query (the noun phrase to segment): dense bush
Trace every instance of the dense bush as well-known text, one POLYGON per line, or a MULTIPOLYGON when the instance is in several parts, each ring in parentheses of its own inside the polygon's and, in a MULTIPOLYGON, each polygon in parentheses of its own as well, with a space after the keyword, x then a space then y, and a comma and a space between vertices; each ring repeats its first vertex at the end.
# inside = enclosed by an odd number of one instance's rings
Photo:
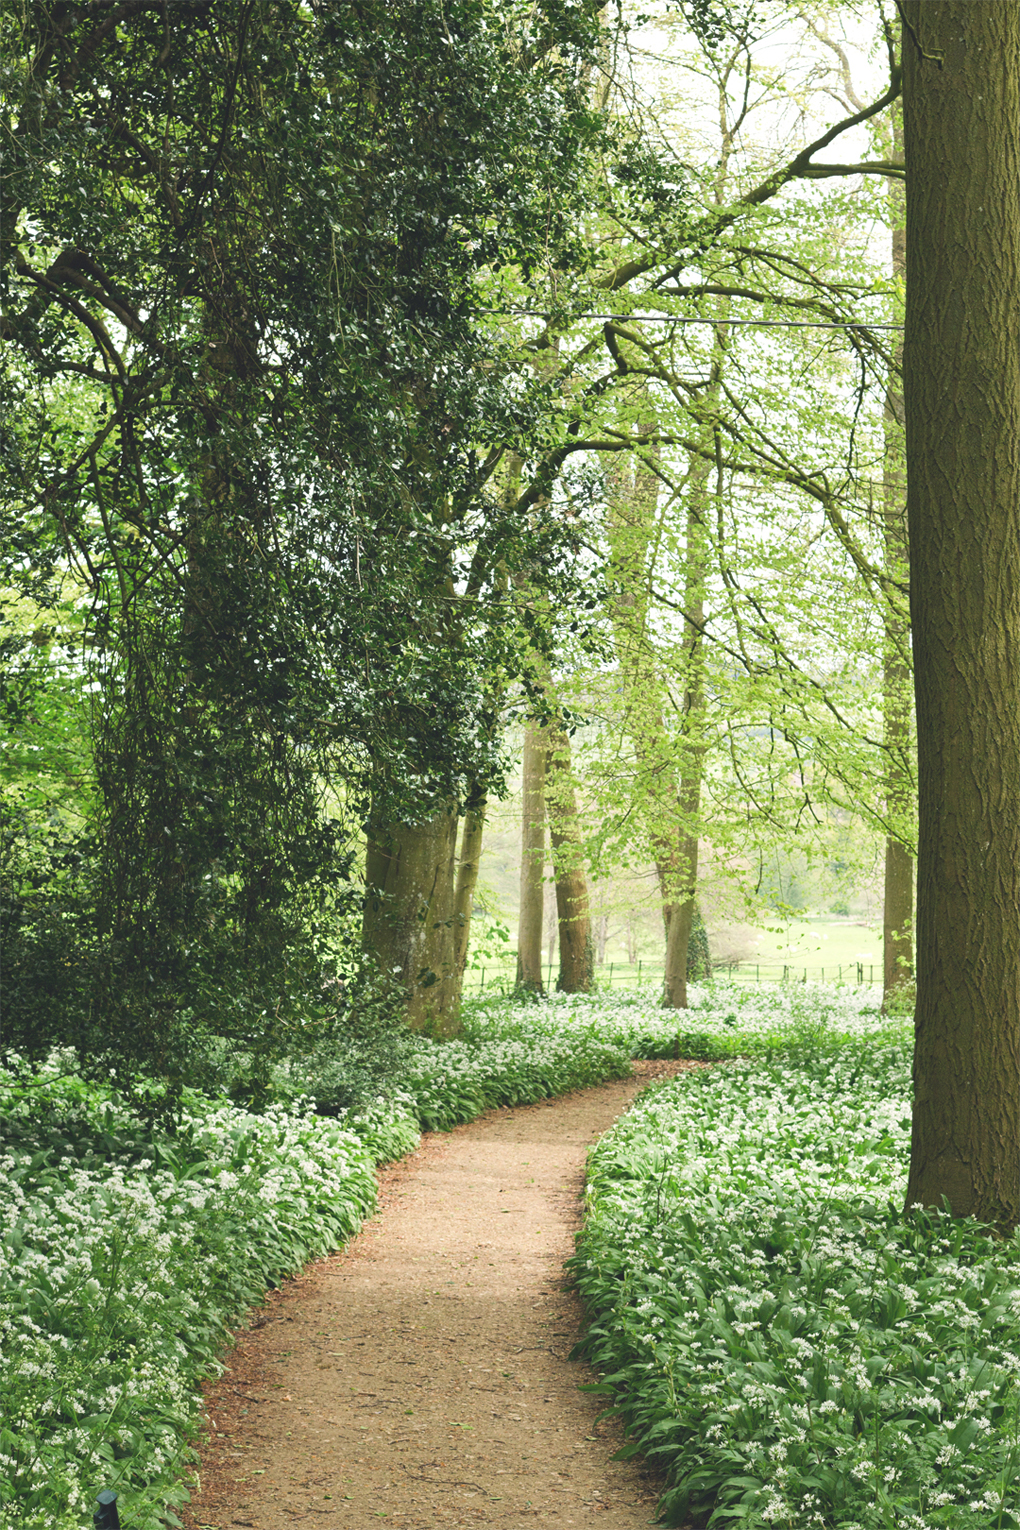
POLYGON ((92 870, 89 843, 60 821, 50 822, 19 804, 12 794, 0 793, 0 863, 5 869, 0 881, 0 950, 3 954, 3 1047, 42 1058, 54 1046, 72 1044, 85 1054, 95 1040, 90 1014, 90 994, 97 968, 98 945, 88 889, 92 870))

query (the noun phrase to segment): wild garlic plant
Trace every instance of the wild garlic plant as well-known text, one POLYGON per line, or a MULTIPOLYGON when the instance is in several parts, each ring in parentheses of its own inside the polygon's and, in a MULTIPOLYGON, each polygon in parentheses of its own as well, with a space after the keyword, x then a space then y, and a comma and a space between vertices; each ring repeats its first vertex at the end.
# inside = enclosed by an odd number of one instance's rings
POLYGON ((169 1506, 182 1501, 188 1444, 198 1422, 197 1378, 215 1370, 230 1325, 286 1272, 348 1238, 376 1203, 373 1156, 353 1132, 303 1114, 273 1108, 260 1116, 193 1096, 174 1137, 151 1137, 111 1092, 85 1085, 73 1075, 68 1059, 57 1056, 38 1072, 13 1064, 0 1072, 0 1395, 0 1522, 33 1530, 77 1530, 90 1522, 94 1495, 104 1486, 119 1491, 133 1530, 158 1530, 169 1506))
MULTIPOLYGON (((452 1043, 413 1039, 391 1084, 352 1114, 336 1103, 351 1092, 341 1057, 323 1077, 283 1069, 280 1099, 260 1115, 192 1091, 174 1137, 149 1132, 113 1090, 79 1078, 72 1054, 56 1053, 38 1070, 10 1058, 0 1077, 0 1522, 28 1530, 85 1530, 98 1488, 116 1488, 132 1530, 157 1530, 184 1498, 188 1451, 201 1422, 197 1380, 215 1370, 229 1329, 270 1285, 314 1254, 344 1242, 374 1202, 373 1163, 411 1150, 421 1128, 442 1130, 496 1105, 520 1104, 627 1074, 631 1056, 768 1054, 857 1034, 882 1035, 884 1025, 870 996, 827 990, 741 992, 716 986, 697 993, 687 1015, 664 1015, 653 992, 553 998, 548 1004, 491 1002, 471 1007, 463 1035, 452 1043)), ((674 1190, 674 1153, 649 1161, 647 1196, 658 1228, 674 1190)))
POLYGON ((803 1530, 934 1530, 935 1526, 1011 1527, 1020 1524, 1018 1425, 1020 1314, 1019 1244, 999 1244, 978 1226, 919 1210, 902 1216, 909 1134, 909 1047, 888 1034, 795 1050, 787 1059, 733 1062, 652 1090, 595 1148, 590 1165, 588 1214, 573 1267, 592 1320, 584 1345, 630 1432, 633 1450, 647 1453, 668 1471, 670 1485, 661 1506, 668 1524, 702 1513, 712 1522, 803 1530))
POLYGON ((513 1021, 469 1032, 462 1041, 414 1045, 387 1094, 332 1121, 315 1116, 313 1099, 293 1098, 257 1114, 191 1092, 175 1136, 152 1135, 114 1092, 79 1078, 72 1053, 56 1053, 38 1070, 10 1059, 0 1076, 0 1524, 26 1530, 82 1530, 91 1523, 92 1500, 103 1486, 117 1490, 131 1530, 158 1530, 184 1498, 189 1445, 201 1423, 197 1380, 215 1370, 230 1327, 275 1283, 310 1257, 344 1243, 375 1203, 374 1163, 412 1150, 422 1129, 447 1128, 494 1106, 530 1102, 629 1072, 628 1051, 594 1037, 579 1049, 576 1030, 544 1020, 525 1034, 513 1021))

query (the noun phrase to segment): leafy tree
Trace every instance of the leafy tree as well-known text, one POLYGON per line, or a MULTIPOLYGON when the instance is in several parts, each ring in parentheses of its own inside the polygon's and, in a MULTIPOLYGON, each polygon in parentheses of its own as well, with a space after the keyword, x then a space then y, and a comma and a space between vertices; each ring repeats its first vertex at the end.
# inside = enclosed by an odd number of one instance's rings
POLYGON ((486 675, 517 666, 517 621, 498 572, 526 559, 533 578, 563 573, 561 537, 489 491, 507 440, 527 445, 542 429, 541 395, 474 312, 486 272, 497 304, 501 267, 524 271, 566 259, 574 233, 552 196, 592 131, 578 88, 593 18, 586 7, 559 3, 497 10, 480 0, 325 6, 266 0, 129 4, 2 6, 4 179, 0 185, 3 399, 17 423, 3 439, 4 577, 46 601, 49 580, 71 568, 89 596, 85 640, 94 711, 98 808, 93 837, 100 953, 86 1015, 90 1051, 115 1050, 179 1082, 207 1029, 267 1056, 302 1024, 331 917, 352 902, 353 837, 360 822, 414 822, 501 774, 486 675))
MULTIPOLYGON (((687 141, 683 165, 654 127, 642 135, 611 181, 607 227, 618 217, 617 263, 600 278, 619 311, 580 355, 603 433, 589 448, 619 453, 606 471, 613 627, 623 699, 612 725, 629 735, 634 785, 619 799, 621 753, 614 740, 604 774, 618 797, 597 836, 604 855, 615 831, 631 845, 640 822, 659 872, 684 883, 691 912, 694 894, 678 867, 694 865, 703 832, 734 862, 756 860, 767 838, 813 835, 820 849, 848 809, 879 832, 910 836, 900 788, 893 808, 880 783, 896 768, 911 786, 910 740, 883 735, 876 658, 886 617, 902 617, 905 581, 886 553, 873 509, 884 453, 879 405, 897 365, 882 325, 890 319, 888 274, 874 269, 853 197, 838 190, 825 199, 795 191, 796 180, 903 174, 888 154, 858 166, 812 162, 844 126, 882 120, 900 88, 895 57, 889 90, 870 105, 849 101, 846 120, 785 161, 747 153, 740 147, 755 92, 767 102, 779 85, 754 59, 759 17, 732 8, 716 17, 725 48, 698 49, 686 78, 705 77, 724 137, 696 160, 687 141), (680 194, 657 195, 669 180, 680 194)), ((580 695, 597 693, 603 717, 615 716, 603 682, 588 670, 580 679, 580 695)), ((681 1003, 684 966, 680 925, 669 967, 681 1003)), ((827 47, 821 7, 803 13, 827 47)))

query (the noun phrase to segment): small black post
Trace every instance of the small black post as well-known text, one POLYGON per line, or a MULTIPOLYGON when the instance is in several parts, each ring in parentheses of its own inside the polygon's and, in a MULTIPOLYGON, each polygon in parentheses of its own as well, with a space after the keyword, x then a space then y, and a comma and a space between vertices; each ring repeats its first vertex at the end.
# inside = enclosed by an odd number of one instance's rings
POLYGON ((117 1494, 110 1490, 104 1490, 97 1497, 93 1518, 95 1530, 121 1530, 117 1506, 117 1494))

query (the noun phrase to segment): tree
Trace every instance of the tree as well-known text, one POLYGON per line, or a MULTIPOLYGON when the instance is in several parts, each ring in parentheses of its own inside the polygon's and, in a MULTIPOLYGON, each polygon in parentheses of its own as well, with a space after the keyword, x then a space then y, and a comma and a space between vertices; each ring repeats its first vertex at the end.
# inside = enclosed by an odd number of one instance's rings
MULTIPOLYGON (((620 455, 605 469, 607 557, 617 672, 579 676, 576 705, 597 698, 607 742, 597 773, 600 808, 595 849, 600 858, 631 855, 636 840, 686 900, 701 833, 712 841, 714 865, 756 862, 775 840, 812 839, 818 851, 843 835, 848 815, 888 835, 891 815, 881 783, 891 754, 910 782, 910 743, 883 737, 877 646, 886 609, 902 614, 906 591, 901 568, 883 569, 883 541, 873 502, 881 493, 881 414, 876 406, 897 363, 884 334, 860 321, 888 321, 889 282, 868 253, 854 195, 836 192, 821 219, 815 195, 798 202, 794 177, 848 177, 858 166, 813 164, 813 150, 765 163, 742 146, 750 100, 769 101, 776 78, 755 59, 757 15, 733 8, 719 19, 726 46, 700 50, 684 80, 708 79, 705 121, 720 122, 723 137, 696 157, 690 153, 690 103, 682 86, 675 133, 686 149, 682 169, 651 126, 615 165, 606 224, 624 229, 617 266, 603 280, 662 319, 615 314, 575 357, 590 357, 591 394, 610 399, 617 418, 602 416, 602 436, 615 439, 620 455), (633 228, 643 229, 638 257, 633 256, 633 228)), ((895 99, 899 73, 893 58, 890 90, 873 106, 849 102, 847 124, 875 120, 895 99)), ((683 1002, 682 923, 668 960, 667 999, 683 1002)), ((885 156, 863 167, 871 175, 903 172, 885 156)))
POLYGON ((540 386, 521 376, 494 326, 474 313, 487 280, 498 302, 499 272, 562 259, 570 220, 549 212, 548 156, 570 166, 589 132, 577 61, 593 31, 591 8, 422 1, 326 6, 259 0, 27 8, 1 0, 5 174, 0 182, 1 400, 15 422, 2 437, 4 576, 43 594, 42 575, 71 568, 90 599, 85 648, 94 692, 98 913, 105 963, 93 1004, 95 1055, 111 1045, 180 1082, 203 1026, 227 1026, 238 1045, 256 1050, 283 1014, 302 1024, 332 911, 354 899, 354 836, 367 817, 377 846, 484 793, 502 772, 488 676, 516 665, 517 613, 502 591, 507 569, 525 560, 536 583, 563 554, 551 524, 540 531, 488 489, 509 440, 530 445, 544 418, 540 386))
POLYGON ((554 875, 560 959, 557 990, 566 993, 585 993, 591 990, 594 979, 594 952, 585 861, 584 837, 579 817, 572 767, 569 735, 560 720, 555 719, 543 730, 546 755, 545 781, 546 803, 554 875))
POLYGON ((1020 1221, 1020 789, 1020 354, 1015 333, 1020 291, 1020 10, 1008 3, 971 4, 963 0, 903 0, 904 128, 907 169, 907 282, 904 369, 912 619, 917 717, 919 813, 915 1091, 908 1204, 948 1205, 955 1216, 973 1215, 1009 1231, 1020 1221))
POLYGON ((516 988, 520 992, 540 996, 544 994, 542 975, 542 944, 544 904, 545 820, 545 784, 547 753, 543 731, 537 720, 527 719, 524 732, 522 782, 522 826, 516 988))

